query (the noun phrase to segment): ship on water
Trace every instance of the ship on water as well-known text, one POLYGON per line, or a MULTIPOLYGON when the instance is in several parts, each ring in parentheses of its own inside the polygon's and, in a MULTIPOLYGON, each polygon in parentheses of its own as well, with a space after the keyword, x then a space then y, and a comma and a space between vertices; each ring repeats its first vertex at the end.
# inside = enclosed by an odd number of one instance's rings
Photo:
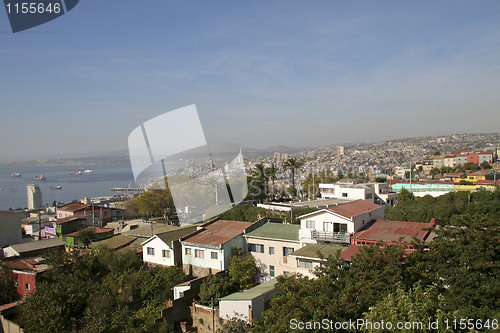
POLYGON ((53 190, 61 190, 62 189, 61 185, 56 185, 58 186, 50 186, 50 189, 53 190))
POLYGON ((33 177, 35 180, 46 180, 46 176, 43 174, 41 175, 37 175, 33 177))
POLYGON ((13 177, 20 177, 23 175, 19 172, 15 172, 10 175, 13 177))

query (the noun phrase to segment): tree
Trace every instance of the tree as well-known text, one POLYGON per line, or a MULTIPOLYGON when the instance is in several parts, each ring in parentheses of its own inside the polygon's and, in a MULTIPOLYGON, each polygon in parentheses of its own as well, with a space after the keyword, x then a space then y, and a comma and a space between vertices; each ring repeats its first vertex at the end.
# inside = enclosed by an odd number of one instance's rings
POLYGON ((89 298, 93 291, 93 287, 91 283, 87 281, 83 281, 70 274, 62 277, 53 283, 45 282, 38 283, 34 292, 26 299, 26 303, 21 306, 22 319, 23 325, 28 332, 68 332, 77 331, 78 323, 82 318, 89 298))
POLYGON ((492 169, 492 168, 491 164, 486 161, 483 161, 480 165, 481 168, 484 169, 492 169))
POLYGON ((244 320, 236 318, 233 318, 223 323, 222 327, 217 330, 218 333, 224 333, 228 332, 235 333, 246 333, 250 332, 250 325, 247 324, 244 320))
POLYGON ((4 267, 0 266, 0 305, 3 304, 9 303, 13 301, 17 298, 17 294, 15 286, 15 277, 13 273, 9 270, 4 267))
POLYGON ((267 197, 267 193, 268 179, 266 175, 266 167, 262 164, 255 164, 250 172, 250 179, 249 186, 251 190, 249 192, 253 197, 261 202, 267 197))
POLYGON ((401 190, 399 196, 398 203, 404 203, 416 200, 414 194, 404 188, 402 189, 401 190))
POLYGON ((429 286, 425 287, 418 281, 412 288, 406 291, 402 283, 398 283, 396 291, 388 295, 364 314, 364 318, 370 322, 384 322, 392 324, 392 329, 365 329, 364 332, 393 332, 398 323, 413 323, 407 327, 400 332, 448 332, 443 319, 453 320, 453 314, 443 310, 444 306, 444 298, 437 290, 435 286, 429 286), (434 322, 438 321, 437 327, 429 327, 429 322, 434 322), (421 326, 417 325, 422 322, 421 326))
POLYGON ((169 211, 175 211, 174 203, 171 194, 169 190, 148 190, 136 199, 136 203, 139 213, 146 217, 161 216, 167 221, 169 211))
POLYGON ((235 248, 233 255, 230 260, 230 264, 228 268, 228 274, 232 283, 236 285, 241 289, 248 289, 254 286, 255 284, 256 269, 254 257, 250 255, 245 255, 241 249, 235 248))
POLYGON ((274 186, 278 170, 278 169, 274 163, 273 164, 265 169, 265 173, 268 178, 269 179, 270 179, 272 183, 271 188, 271 195, 274 195, 274 186))
POLYGON ((286 161, 283 165, 284 170, 290 170, 292 179, 292 191, 293 191, 292 195, 296 195, 295 182, 295 175, 298 169, 299 171, 302 166, 304 162, 294 159, 296 158, 291 158, 286 161))
POLYGON ((220 218, 226 220, 242 221, 253 222, 257 221, 260 218, 266 216, 266 211, 264 208, 256 207, 250 204, 244 204, 242 205, 237 205, 225 212, 219 215, 220 218))
POLYGON ((91 241, 95 239, 97 235, 97 233, 92 229, 94 228, 90 228, 88 229, 84 229, 79 231, 77 239, 84 244, 85 247, 88 247, 90 245, 91 241))
POLYGON ((180 283, 184 282, 187 279, 181 267, 171 266, 166 267, 162 266, 157 266, 150 269, 142 281, 141 290, 141 296, 149 302, 155 302, 160 303, 173 298, 173 287, 180 283))
POLYGON ((221 298, 230 294, 237 291, 237 287, 230 279, 226 274, 222 273, 207 276, 206 278, 200 286, 199 296, 201 304, 210 305, 214 302, 216 302, 221 298))

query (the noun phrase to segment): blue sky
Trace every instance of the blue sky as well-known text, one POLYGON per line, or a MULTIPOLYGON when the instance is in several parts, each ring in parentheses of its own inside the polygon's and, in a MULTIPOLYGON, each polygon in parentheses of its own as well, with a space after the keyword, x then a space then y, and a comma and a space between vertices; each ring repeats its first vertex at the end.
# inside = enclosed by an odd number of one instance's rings
POLYGON ((405 137, 458 133, 497 132, 500 118, 500 26, 498 1, 271 1, 152 1, 82 0, 72 11, 53 21, 26 31, 12 34, 4 9, 0 10, 0 105, 2 117, 0 124, 0 162, 46 158, 84 156, 126 148, 128 134, 141 123, 165 112, 195 103, 207 137, 232 141, 243 147, 262 148, 275 145, 304 146, 332 145, 349 142, 366 142, 405 137))

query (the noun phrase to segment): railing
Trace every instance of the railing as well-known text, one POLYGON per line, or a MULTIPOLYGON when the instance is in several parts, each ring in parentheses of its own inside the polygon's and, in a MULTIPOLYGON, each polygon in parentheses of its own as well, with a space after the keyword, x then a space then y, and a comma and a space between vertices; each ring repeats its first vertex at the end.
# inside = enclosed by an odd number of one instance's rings
POLYGON ((350 242, 350 236, 348 233, 344 232, 329 232, 325 231, 311 230, 311 238, 317 241, 321 241, 339 243, 349 244, 350 242))

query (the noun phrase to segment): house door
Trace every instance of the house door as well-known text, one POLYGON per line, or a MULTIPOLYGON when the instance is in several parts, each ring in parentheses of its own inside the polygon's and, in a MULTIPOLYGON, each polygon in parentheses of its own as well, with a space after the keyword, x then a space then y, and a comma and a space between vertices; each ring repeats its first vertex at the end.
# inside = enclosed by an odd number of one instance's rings
POLYGON ((323 222, 323 231, 328 232, 333 232, 333 222, 323 222))

